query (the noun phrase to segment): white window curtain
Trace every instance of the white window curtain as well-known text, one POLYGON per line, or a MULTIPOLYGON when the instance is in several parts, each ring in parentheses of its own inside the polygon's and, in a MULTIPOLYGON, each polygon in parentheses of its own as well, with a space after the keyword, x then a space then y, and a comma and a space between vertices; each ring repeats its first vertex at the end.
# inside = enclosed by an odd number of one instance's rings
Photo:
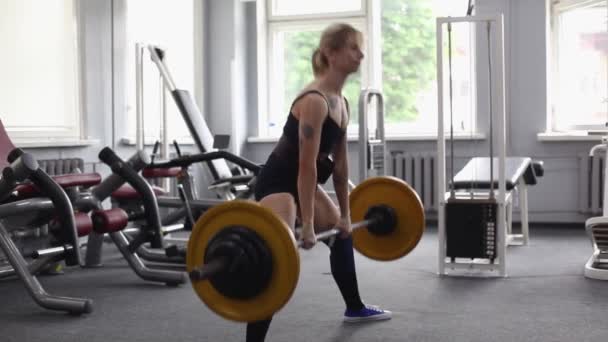
MULTIPOLYGON (((200 52, 196 49, 202 49, 202 32, 197 32, 202 16, 202 12, 194 0, 126 0, 121 6, 124 10, 124 60, 125 66, 122 73, 118 71, 117 78, 123 82, 125 96, 127 135, 134 140, 136 133, 135 44, 140 43, 157 45, 166 51, 165 61, 177 87, 186 90, 195 95, 196 83, 202 81, 202 75, 197 76, 195 71, 203 69, 196 65, 200 52)), ((146 50, 144 54, 144 130, 147 144, 159 139, 161 128, 160 88, 161 84, 157 67, 152 63, 146 50)), ((181 141, 189 141, 190 134, 184 121, 171 96, 167 93, 166 102, 169 139, 181 141)))
POLYGON ((551 131, 605 130, 605 126, 608 121, 608 0, 571 0, 554 2, 552 10, 553 60, 553 74, 551 86, 553 90, 551 116, 548 120, 551 131))
POLYGON ((0 56, 0 117, 12 138, 17 142, 39 142, 81 138, 80 75, 78 40, 77 0, 1 0, 0 5, 0 42, 2 49, 0 56))

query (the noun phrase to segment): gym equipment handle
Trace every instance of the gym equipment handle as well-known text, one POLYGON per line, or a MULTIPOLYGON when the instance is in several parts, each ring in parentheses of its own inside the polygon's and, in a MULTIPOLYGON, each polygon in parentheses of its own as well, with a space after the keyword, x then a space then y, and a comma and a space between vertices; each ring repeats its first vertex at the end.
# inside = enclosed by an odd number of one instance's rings
POLYGON ((69 245, 65 245, 63 246, 53 247, 34 251, 31 255, 32 258, 51 257, 62 255, 73 252, 74 248, 73 246, 69 245))
MULTIPOLYGON (((78 234, 73 212, 73 208, 69 198, 61 186, 60 186, 44 171, 37 167, 30 173, 29 178, 36 187, 38 187, 43 195, 51 199, 60 222, 66 235, 66 240, 69 240, 75 246, 79 246, 78 234)), ((65 262, 68 266, 79 265, 81 260, 79 249, 77 248, 72 250, 72 252, 67 254, 65 262)), ((12 163, 22 156, 27 155, 23 150, 16 148, 9 153, 7 160, 12 163)))
POLYGON ((241 157, 237 156, 226 151, 212 151, 214 152, 209 152, 192 155, 188 155, 176 158, 169 161, 155 163, 150 166, 157 168, 186 167, 198 163, 211 161, 217 159, 224 159, 249 170, 256 174, 261 170, 261 166, 241 157))
POLYGON ((20 156, 13 160, 9 166, 5 167, 2 171, 2 177, 0 180, 0 200, 2 200, 9 196, 18 182, 25 180, 30 174, 38 169, 38 164, 31 154, 25 153, 21 152, 20 156))
MULTIPOLYGON (((116 169, 120 169, 125 163, 111 148, 107 147, 101 150, 98 156, 100 160, 110 167, 114 173, 103 180, 102 183, 97 186, 93 190, 93 195, 101 201, 107 198, 113 192, 122 186, 127 181, 121 175, 117 174, 116 169)), ((126 163, 136 172, 138 172, 150 163, 150 158, 144 151, 137 151, 126 163)))
MULTIPOLYGON (((109 166, 111 167, 113 174, 106 179, 110 182, 109 184, 121 186, 125 181, 135 189, 141 196, 143 204, 146 221, 149 230, 154 232, 151 242, 153 248, 160 248, 163 246, 162 235, 162 225, 160 219, 160 215, 156 197, 151 186, 139 173, 142 168, 150 162, 149 157, 142 152, 139 152, 127 161, 126 163, 109 148, 104 148, 99 155, 100 159, 109 166)), ((133 248, 140 246, 136 243, 132 243, 133 248)), ((94 191, 95 195, 99 194, 96 187, 94 191)), ((102 201, 106 197, 97 197, 102 201)), ((100 186, 108 184, 100 184, 100 186)))

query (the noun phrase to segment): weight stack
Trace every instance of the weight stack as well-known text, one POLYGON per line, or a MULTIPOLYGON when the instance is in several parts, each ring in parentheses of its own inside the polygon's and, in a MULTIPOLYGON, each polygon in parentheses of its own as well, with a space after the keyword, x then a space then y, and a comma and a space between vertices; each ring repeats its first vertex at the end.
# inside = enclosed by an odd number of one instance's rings
POLYGON ((445 206, 446 214, 446 255, 451 258, 478 258, 489 259, 493 262, 497 254, 496 244, 497 210, 497 203, 493 200, 486 200, 454 199, 448 201, 445 206))

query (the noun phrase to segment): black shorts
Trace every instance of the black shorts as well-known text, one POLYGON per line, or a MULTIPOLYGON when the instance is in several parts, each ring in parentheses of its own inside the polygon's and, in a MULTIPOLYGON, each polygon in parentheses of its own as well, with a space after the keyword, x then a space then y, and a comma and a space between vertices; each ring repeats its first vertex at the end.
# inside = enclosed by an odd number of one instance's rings
MULTIPOLYGON (((254 195, 257 201, 268 195, 275 193, 291 193, 297 204, 299 199, 297 187, 298 175, 298 165, 297 160, 290 160, 291 158, 284 158, 276 154, 272 153, 260 173, 257 177, 254 195)), ((324 184, 333 172, 334 164, 332 158, 326 157, 317 161, 316 165, 317 171, 317 184, 324 184)))
POLYGON ((290 162, 274 154, 271 154, 258 175, 256 181, 254 196, 257 202, 264 197, 276 193, 291 193, 297 204, 298 202, 298 192, 297 188, 298 172, 298 167, 297 162, 290 162))

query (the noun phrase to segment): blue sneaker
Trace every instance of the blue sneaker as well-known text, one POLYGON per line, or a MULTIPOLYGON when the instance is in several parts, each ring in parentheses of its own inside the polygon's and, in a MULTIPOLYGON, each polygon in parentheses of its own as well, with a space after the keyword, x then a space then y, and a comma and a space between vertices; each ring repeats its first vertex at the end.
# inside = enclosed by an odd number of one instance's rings
POLYGON ((346 310, 344 316, 344 322, 349 323, 367 322, 370 321, 386 320, 391 319, 392 315, 392 311, 383 310, 376 306, 366 305, 363 309, 355 311, 356 310, 346 310))

